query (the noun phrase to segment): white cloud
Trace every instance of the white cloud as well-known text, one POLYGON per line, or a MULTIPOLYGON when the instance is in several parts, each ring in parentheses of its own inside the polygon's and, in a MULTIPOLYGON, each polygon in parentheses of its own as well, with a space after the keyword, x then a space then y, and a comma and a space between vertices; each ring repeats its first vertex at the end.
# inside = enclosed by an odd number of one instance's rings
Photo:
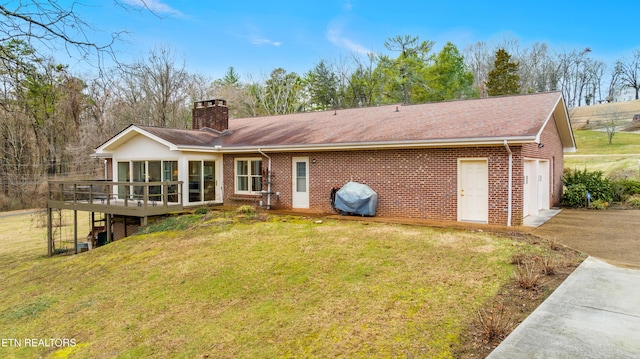
POLYGON ((140 7, 145 8, 154 13, 159 14, 167 14, 171 15, 184 16, 179 10, 174 9, 170 6, 162 2, 162 0, 122 0, 128 5, 140 7))
POLYGON ((351 11, 353 8, 353 4, 352 0, 346 0, 342 5, 343 9, 347 11, 351 11))
POLYGON ((354 42, 343 35, 343 25, 337 22, 333 22, 328 26, 326 34, 327 39, 332 43, 337 46, 341 48, 345 48, 353 52, 364 54, 372 53, 371 51, 365 47, 361 45, 354 42))
POLYGON ((246 38, 251 44, 258 45, 270 45, 278 47, 283 43, 277 41, 273 41, 269 39, 256 35, 251 35, 247 36, 240 36, 246 38))
POLYGON ((243 30, 237 31, 233 31, 234 35, 239 38, 243 39, 247 41, 251 44, 260 46, 263 45, 268 45, 277 47, 282 45, 282 42, 272 40, 262 35, 262 31, 256 26, 252 24, 245 24, 243 30))

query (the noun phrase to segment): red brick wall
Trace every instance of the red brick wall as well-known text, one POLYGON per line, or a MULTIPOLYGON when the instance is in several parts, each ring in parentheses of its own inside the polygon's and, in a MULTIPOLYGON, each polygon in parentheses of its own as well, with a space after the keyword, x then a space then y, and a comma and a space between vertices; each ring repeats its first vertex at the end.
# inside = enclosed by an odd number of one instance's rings
POLYGON ((527 144, 522 146, 522 153, 525 158, 545 159, 550 161, 549 181, 550 185, 550 206, 554 206, 560 202, 563 188, 562 179, 564 166, 563 157, 563 147, 553 116, 548 122, 540 137, 540 141, 545 147, 539 148, 537 144, 527 144))
MULTIPOLYGON (((291 157, 309 157, 310 165, 309 173, 310 209, 320 212, 332 212, 329 196, 333 185, 343 186, 348 180, 367 184, 378 193, 377 216, 402 217, 452 221, 457 221, 457 174, 459 158, 487 158, 489 177, 489 224, 507 224, 508 172, 507 150, 502 146, 465 148, 377 150, 269 154, 272 160, 272 192, 280 192, 280 196, 272 196, 272 209, 291 209, 292 172, 291 157)), ((517 225, 522 223, 523 163, 520 147, 512 147, 513 157, 513 211, 512 224, 517 225)), ((233 170, 235 157, 262 157, 257 153, 253 155, 224 155, 224 203, 238 203, 238 196, 234 194, 233 170)), ((267 167, 267 159, 263 157, 263 167, 267 167)))

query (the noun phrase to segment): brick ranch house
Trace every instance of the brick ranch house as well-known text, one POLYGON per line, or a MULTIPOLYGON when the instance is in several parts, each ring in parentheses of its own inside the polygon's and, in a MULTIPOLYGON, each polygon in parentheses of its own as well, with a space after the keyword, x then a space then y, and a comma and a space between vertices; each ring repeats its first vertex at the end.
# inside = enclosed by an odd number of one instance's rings
POLYGON ((259 203, 271 209, 294 209, 331 214, 330 193, 332 188, 353 181, 367 184, 378 193, 377 216, 416 218, 449 221, 465 221, 503 225, 521 225, 524 218, 559 202, 562 193, 563 153, 575 151, 575 142, 564 100, 560 92, 412 105, 393 105, 251 118, 229 119, 225 100, 200 101, 194 104, 192 130, 131 125, 97 148, 94 156, 105 159, 110 177, 119 182, 183 181, 182 200, 185 206, 212 204, 238 205, 259 203))

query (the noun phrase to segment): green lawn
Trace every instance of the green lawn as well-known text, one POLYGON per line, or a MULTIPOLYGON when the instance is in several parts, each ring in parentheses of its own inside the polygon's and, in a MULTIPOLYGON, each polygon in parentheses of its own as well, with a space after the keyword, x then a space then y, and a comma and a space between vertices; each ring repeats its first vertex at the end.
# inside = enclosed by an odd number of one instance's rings
POLYGON ((566 168, 577 169, 581 170, 586 168, 591 171, 601 171, 608 175, 619 173, 623 171, 634 175, 638 174, 638 160, 640 160, 640 133, 634 133, 620 132, 615 134, 613 138, 613 143, 609 144, 606 132, 586 130, 573 130, 577 145, 577 153, 565 153, 564 166, 566 168))
POLYGON ((511 258, 515 252, 535 251, 539 248, 487 233, 432 229, 424 227, 326 220, 319 225, 312 219, 273 216, 262 222, 247 222, 244 218, 210 215, 184 216, 161 228, 183 224, 181 231, 165 231, 133 236, 83 254, 47 258, 42 228, 33 225, 29 216, 0 217, 0 338, 72 338, 77 345, 63 348, 0 346, 0 358, 68 357, 79 358, 137 358, 141 357, 214 358, 382 358, 395 357, 450 358, 462 332, 477 316, 477 309, 493 298, 500 287, 509 281, 512 271, 511 258))
POLYGON ((574 130, 574 135, 577 146, 577 150, 576 154, 640 154, 640 133, 619 132, 615 133, 611 144, 608 143, 608 134, 604 131, 574 130))

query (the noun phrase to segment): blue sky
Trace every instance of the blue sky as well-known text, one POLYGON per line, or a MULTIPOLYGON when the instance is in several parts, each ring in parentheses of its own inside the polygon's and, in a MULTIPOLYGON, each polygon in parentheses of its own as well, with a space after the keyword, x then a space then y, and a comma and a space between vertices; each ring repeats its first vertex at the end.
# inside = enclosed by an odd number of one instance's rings
POLYGON ((640 27, 636 18, 640 12, 640 0, 583 1, 448 1, 409 1, 405 0, 383 1, 346 0, 304 1, 261 1, 237 0, 233 1, 153 0, 118 0, 138 8, 144 2, 155 14, 145 11, 126 11, 111 1, 101 1, 96 5, 84 5, 76 8, 80 15, 103 36, 115 31, 127 30, 126 41, 116 46, 123 62, 145 57, 154 46, 166 46, 172 49, 179 59, 184 59, 188 70, 220 78, 231 65, 243 76, 267 74, 278 66, 301 74, 323 59, 335 61, 355 53, 387 52, 383 44, 388 37, 407 34, 434 41, 436 51, 449 40, 461 50, 468 45, 482 40, 493 46, 504 39, 518 39, 522 48, 537 42, 546 42, 553 49, 570 51, 591 47, 590 56, 611 65, 622 56, 630 57, 633 49, 640 49, 640 27))

